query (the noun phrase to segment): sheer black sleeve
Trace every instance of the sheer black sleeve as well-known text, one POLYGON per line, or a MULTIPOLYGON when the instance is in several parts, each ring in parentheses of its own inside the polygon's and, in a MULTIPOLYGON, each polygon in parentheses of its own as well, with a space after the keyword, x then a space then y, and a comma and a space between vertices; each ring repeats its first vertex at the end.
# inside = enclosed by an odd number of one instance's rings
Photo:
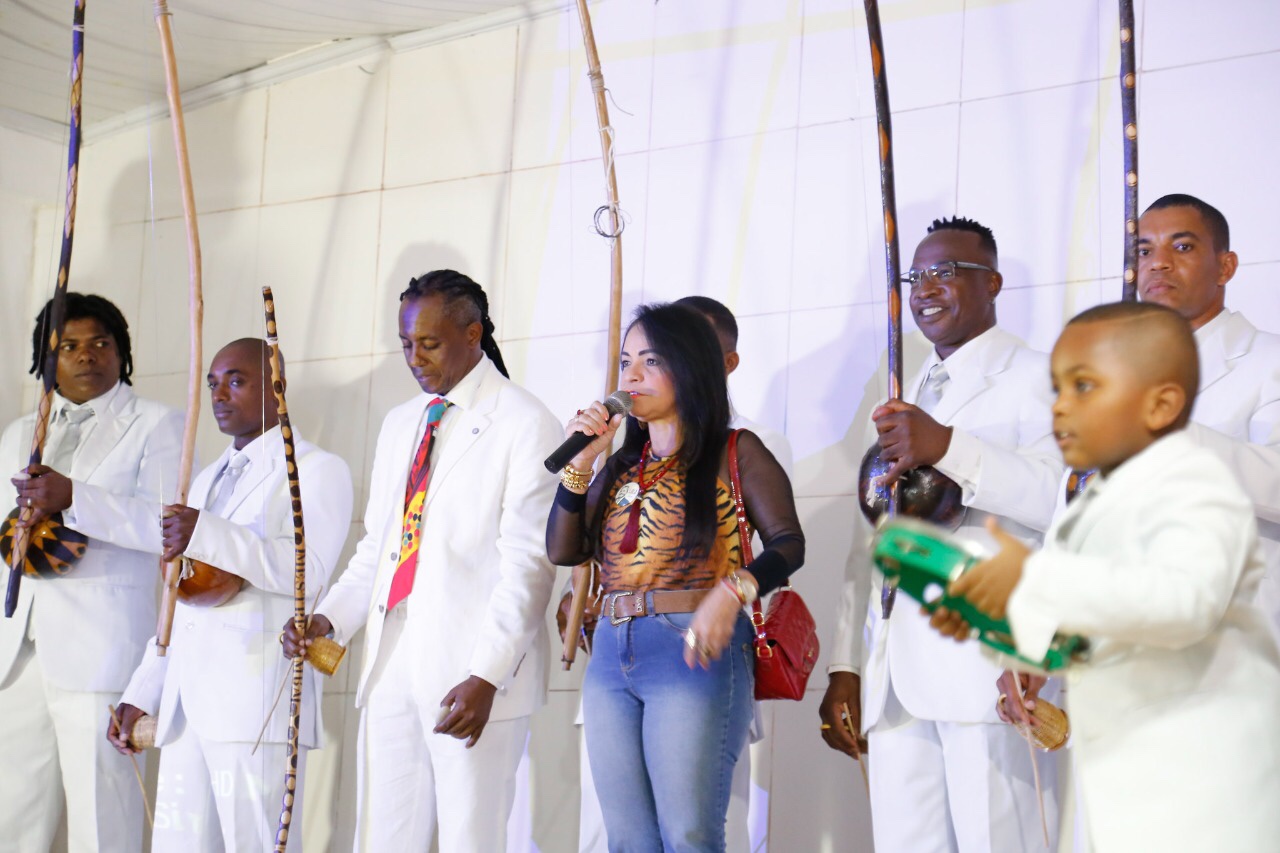
POLYGON ((737 446, 740 476, 746 512, 753 528, 759 533, 763 547, 748 569, 757 580, 761 596, 785 585, 790 575, 804 564, 805 540, 798 518, 791 484, 788 475, 772 454, 754 433, 745 430, 740 433, 737 446))
POLYGON ((595 555, 599 545, 602 502, 607 498, 609 489, 625 465, 616 454, 609 458, 584 495, 579 495, 566 489, 563 485, 559 486, 548 518, 546 534, 546 546, 548 557, 553 564, 563 566, 579 565, 595 555))

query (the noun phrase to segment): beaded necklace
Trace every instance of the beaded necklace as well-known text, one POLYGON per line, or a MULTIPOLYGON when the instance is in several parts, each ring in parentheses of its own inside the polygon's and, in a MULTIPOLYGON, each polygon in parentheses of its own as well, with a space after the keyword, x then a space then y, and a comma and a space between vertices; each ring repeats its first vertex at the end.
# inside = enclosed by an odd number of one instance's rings
POLYGON ((641 512, 644 494, 665 476, 677 459, 676 453, 669 457, 651 480, 646 481, 645 471, 651 450, 650 442, 646 442, 643 449, 636 481, 627 484, 620 488, 615 497, 615 504, 619 507, 629 507, 629 516, 620 547, 622 553, 634 553, 638 547, 641 512))

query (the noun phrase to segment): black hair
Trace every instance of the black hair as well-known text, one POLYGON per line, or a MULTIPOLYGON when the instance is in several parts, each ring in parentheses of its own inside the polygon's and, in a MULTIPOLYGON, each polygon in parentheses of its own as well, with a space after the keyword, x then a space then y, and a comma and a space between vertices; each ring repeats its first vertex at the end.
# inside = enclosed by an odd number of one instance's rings
POLYGON ((702 314, 712 325, 717 333, 730 344, 730 350, 736 349, 739 332, 738 326, 735 316, 729 308, 719 301, 709 297, 698 295, 691 295, 677 300, 672 304, 690 307, 702 314))
POLYGON ((1199 212, 1209 230, 1216 253, 1230 251, 1230 234, 1228 222, 1223 214, 1215 207, 1193 195, 1176 193, 1162 196, 1148 206, 1144 214, 1151 211, 1175 207, 1190 207, 1199 212))
MULTIPOLYGON (((1190 323, 1176 311, 1166 306, 1150 302, 1124 301, 1097 305, 1080 312, 1068 321, 1067 326, 1099 322, 1140 322, 1159 327, 1160 331, 1168 335, 1158 353, 1149 353, 1154 359, 1163 363, 1176 377, 1186 396, 1184 408, 1171 428, 1179 429, 1187 425, 1197 396, 1200 378, 1197 344, 1190 323)), ((1115 334, 1125 334, 1119 330, 1115 334)))
MULTIPOLYGON (((685 469, 685 526, 679 553, 686 558, 701 559, 709 555, 717 534, 716 485, 723 450, 727 441, 730 413, 722 350, 709 320, 697 310, 686 305, 670 303, 654 303, 638 307, 629 329, 639 326, 644 332, 650 347, 662 359, 662 368, 672 381, 681 432, 679 459, 685 469)), ((619 454, 628 466, 639 462, 649 431, 633 417, 628 416, 625 437, 619 454)))
POLYGON ((927 229, 927 233, 931 234, 941 230, 953 230, 969 232, 978 235, 982 247, 990 251, 993 256, 998 258, 997 244, 993 233, 991 229, 974 220, 963 217, 956 216, 948 218, 935 219, 927 229))
MULTIPOLYGON (((270 387, 272 383, 272 377, 270 365, 271 353, 271 346, 265 338, 243 337, 229 342, 220 348, 215 356, 232 347, 254 348, 260 354, 264 385, 270 387)), ((285 378, 285 357, 282 349, 277 346, 277 356, 282 380, 285 378)))
POLYGON ((461 329, 473 323, 480 323, 482 327, 481 347, 503 376, 509 378, 509 374, 494 336, 495 327, 489 316, 489 305, 487 296, 481 286, 466 275, 453 270, 445 269, 426 273, 411 280, 407 288, 400 295, 400 301, 438 295, 443 299, 445 315, 461 329))
MULTIPOLYGON (((119 381, 131 385, 133 362, 128 324, 118 307, 109 300, 99 295, 67 292, 63 323, 81 319, 97 320, 114 340, 121 362, 119 381)), ((29 373, 43 379, 49 352, 49 341, 53 319, 53 301, 51 298, 36 317, 32 337, 32 358, 29 373)))

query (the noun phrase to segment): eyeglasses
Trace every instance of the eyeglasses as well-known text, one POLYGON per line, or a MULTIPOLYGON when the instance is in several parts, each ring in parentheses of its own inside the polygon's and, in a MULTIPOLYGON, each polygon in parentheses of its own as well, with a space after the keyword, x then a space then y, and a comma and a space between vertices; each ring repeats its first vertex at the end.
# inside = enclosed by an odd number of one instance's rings
POLYGON ((967 262, 955 261, 944 261, 932 265, 922 270, 911 269, 905 274, 901 276, 901 281, 909 284, 912 289, 917 288, 922 280, 926 277, 935 282, 942 283, 954 280, 959 269, 973 270, 996 271, 992 267, 967 262))

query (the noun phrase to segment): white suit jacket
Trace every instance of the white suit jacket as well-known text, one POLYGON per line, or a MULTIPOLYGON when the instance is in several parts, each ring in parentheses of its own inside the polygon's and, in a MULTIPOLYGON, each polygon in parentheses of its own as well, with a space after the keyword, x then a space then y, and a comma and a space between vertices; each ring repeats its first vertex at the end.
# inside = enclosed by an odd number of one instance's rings
POLYGON ((1180 432, 1156 442, 1103 479, 1098 476, 1049 529, 1044 550, 1029 558, 1009 604, 1010 621, 1020 652, 1038 656, 1055 631, 1085 634, 1093 643, 1092 659, 1067 671, 1067 690, 1076 777, 1089 836, 1100 851, 1255 851, 1275 849, 1280 830, 1280 658, 1262 613, 1252 601, 1262 571, 1251 504, 1224 464, 1180 432))
POLYGON ((1188 431, 1198 444, 1213 451, 1227 464, 1253 502, 1267 571, 1259 590, 1259 602, 1280 636, 1280 335, 1258 331, 1243 315, 1226 310, 1196 331, 1201 371, 1200 391, 1193 411, 1194 426, 1188 431))
MULTIPOLYGON (((293 616, 294 528, 282 436, 278 426, 243 448, 249 460, 221 517, 203 511, 184 555, 242 576, 247 584, 228 602, 215 608, 177 604, 170 647, 165 657, 156 656, 152 639, 121 700, 158 716, 157 746, 171 741, 170 726, 179 703, 190 726, 204 739, 220 742, 254 743, 290 667, 277 640, 282 626, 293 616)), ((352 482, 346 462, 295 436, 306 540, 306 586, 310 595, 330 581, 352 520, 352 482)), ((321 674, 305 666, 300 737, 303 746, 319 746, 321 674)), ((229 446, 216 463, 203 470, 192 483, 189 505, 200 510, 208 500, 211 485, 234 451, 229 446)), ((287 694, 276 708, 264 737, 267 742, 286 742, 289 704, 287 694)))
MULTIPOLYGON (((405 604, 409 614, 396 653, 414 655, 415 693, 419 701, 434 708, 452 688, 473 674, 499 687, 490 715, 494 721, 526 716, 545 701, 549 648, 545 621, 556 574, 545 553, 545 527, 558 479, 544 468, 543 460, 563 439, 563 428, 539 399, 501 375, 485 356, 458 386, 477 380, 473 399, 448 410, 440 444, 434 448, 415 581, 405 604)), ((423 393, 387 414, 377 442, 363 537, 345 571, 316 609, 332 622, 338 641, 347 642, 362 626, 366 628, 365 653, 355 701, 361 707, 369 694, 370 676, 378 657, 391 579, 398 564, 406 482, 431 396, 423 393)))
MULTIPOLYGON (((947 455, 935 466, 961 485, 967 511, 955 535, 971 539, 985 539, 985 518, 995 515, 1011 534, 1035 542, 1052 518, 1062 465, 1052 434, 1050 381, 1047 356, 1032 350, 1012 334, 995 327, 964 346, 945 361, 951 379, 931 416, 954 429, 947 455)), ((899 595, 891 619, 881 619, 881 575, 873 569, 868 549, 858 549, 840 607, 829 671, 862 671, 862 725, 868 730, 882 714, 889 683, 906 710, 917 718, 958 722, 995 722, 996 683, 1000 670, 982 655, 977 644, 958 644, 930 629, 916 602, 899 595)), ((904 400, 914 403, 922 382, 937 359, 934 353, 904 388, 904 400)), ((872 531, 860 513, 855 514, 855 543, 868 542, 872 531)), ((868 427, 867 446, 875 442, 874 427, 868 427)))
MULTIPOLYGON (((0 683, 7 677, 19 653, 30 619, 44 677, 61 689, 110 692, 122 691, 156 625, 160 541, 159 516, 162 505, 172 500, 175 491, 184 415, 162 404, 138 398, 129 386, 121 384, 99 399, 105 403, 78 449, 69 475, 73 482, 73 504, 63 515, 66 524, 90 537, 86 554, 67 576, 54 579, 23 578, 16 614, 10 619, 0 618, 0 683)), ((12 422, 0 438, 0 460, 6 473, 0 479, 0 503, 7 515, 17 498, 9 478, 28 464, 34 414, 12 422)))

